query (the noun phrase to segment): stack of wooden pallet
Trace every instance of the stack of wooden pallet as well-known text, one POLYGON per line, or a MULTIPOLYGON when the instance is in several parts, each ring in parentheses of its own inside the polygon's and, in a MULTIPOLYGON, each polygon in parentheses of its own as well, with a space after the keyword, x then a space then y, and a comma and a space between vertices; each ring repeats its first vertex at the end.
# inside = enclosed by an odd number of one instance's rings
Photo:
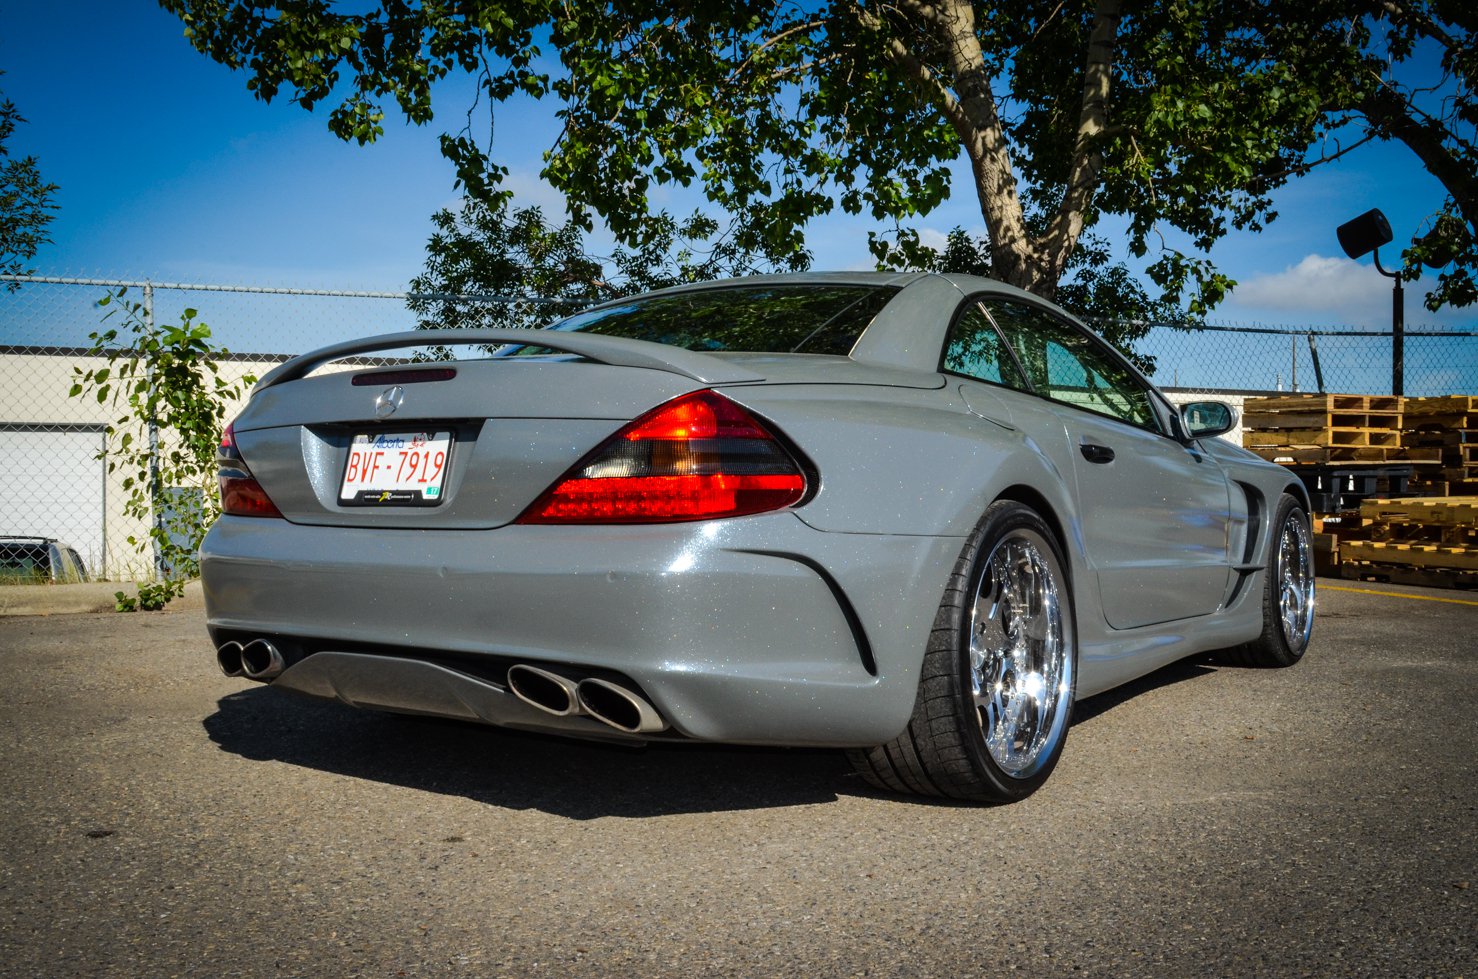
POLYGON ((1478 495, 1419 499, 1367 499, 1360 504, 1358 526, 1352 521, 1342 521, 1337 544, 1341 573, 1346 578, 1385 580, 1398 583, 1459 587, 1478 586, 1478 495))
MULTIPOLYGON (((1412 460, 1402 440, 1404 398, 1395 396, 1308 394, 1246 399, 1243 410, 1243 444, 1252 452, 1273 461, 1285 464, 1383 463, 1412 460)), ((1437 461, 1438 453, 1423 447, 1429 461, 1437 461)))
POLYGON ((1478 396, 1459 395, 1451 396, 1406 399, 1403 445, 1418 455, 1411 460, 1416 464, 1411 489, 1428 495, 1441 496, 1478 495, 1478 396))

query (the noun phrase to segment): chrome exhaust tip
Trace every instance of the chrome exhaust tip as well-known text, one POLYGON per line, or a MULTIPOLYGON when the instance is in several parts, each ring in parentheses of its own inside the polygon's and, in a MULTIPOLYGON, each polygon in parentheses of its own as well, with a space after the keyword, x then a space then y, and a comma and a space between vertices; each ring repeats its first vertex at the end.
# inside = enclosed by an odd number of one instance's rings
POLYGON ((256 639, 241 647, 240 661, 244 675, 253 680, 268 681, 280 675, 286 669, 286 662, 280 650, 272 643, 265 639, 256 639))
POLYGON ((645 698, 615 683, 601 679, 591 678, 579 682, 577 690, 579 704, 588 714, 612 727, 630 734, 656 733, 666 730, 669 725, 645 698))
POLYGON ((217 662, 223 674, 227 677, 237 677, 242 676, 244 672, 242 658, 243 647, 240 642, 230 641, 221 645, 217 650, 217 662))
POLYGON ((526 664, 515 664, 508 669, 507 680, 508 688, 521 700, 539 709, 556 716, 572 716, 582 712, 577 690, 577 682, 553 672, 526 664))

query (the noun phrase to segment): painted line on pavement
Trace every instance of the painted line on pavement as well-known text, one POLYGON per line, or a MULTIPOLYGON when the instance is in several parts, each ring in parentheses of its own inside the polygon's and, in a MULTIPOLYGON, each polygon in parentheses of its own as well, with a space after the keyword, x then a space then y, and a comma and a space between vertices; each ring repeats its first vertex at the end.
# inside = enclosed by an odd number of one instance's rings
POLYGON ((1411 599, 1472 606, 1478 606, 1478 601, 1450 598, 1399 593, 1369 589, 1327 585, 1320 585, 1318 591, 1336 591, 1379 596, 1411 599))

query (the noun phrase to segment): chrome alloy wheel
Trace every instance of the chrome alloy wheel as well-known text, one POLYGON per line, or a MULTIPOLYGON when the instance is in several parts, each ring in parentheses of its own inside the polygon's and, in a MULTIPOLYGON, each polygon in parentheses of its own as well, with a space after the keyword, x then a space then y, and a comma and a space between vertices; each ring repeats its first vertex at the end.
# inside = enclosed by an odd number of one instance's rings
POLYGON ((1314 620, 1315 592, 1315 579, 1312 548, 1308 528, 1299 511, 1295 510, 1288 514, 1280 533, 1276 568, 1281 626, 1284 639, 1289 649, 1300 654, 1309 642, 1314 620))
POLYGON ((988 755, 1008 777, 1027 779, 1055 755, 1055 747, 1065 735, 1073 692, 1073 625, 1063 594, 1065 582, 1050 545, 1031 529, 1020 528, 1006 534, 995 546, 976 586, 969 631, 967 655, 974 705, 988 755))

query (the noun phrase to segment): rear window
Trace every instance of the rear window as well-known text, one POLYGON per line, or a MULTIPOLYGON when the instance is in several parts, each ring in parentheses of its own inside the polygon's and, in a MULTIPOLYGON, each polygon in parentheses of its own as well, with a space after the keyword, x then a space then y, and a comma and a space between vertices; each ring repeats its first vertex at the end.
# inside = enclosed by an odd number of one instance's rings
MULTIPOLYGON (((577 331, 649 341, 699 351, 780 352, 846 355, 879 311, 898 291, 892 286, 842 285, 795 285, 736 286, 635 299, 630 303, 577 314, 549 328, 561 331, 577 331)), ((543 349, 527 345, 509 354, 539 353, 543 349)))
POLYGON ((46 545, 20 544, 0 544, 0 583, 38 583, 50 581, 50 561, 46 545))

